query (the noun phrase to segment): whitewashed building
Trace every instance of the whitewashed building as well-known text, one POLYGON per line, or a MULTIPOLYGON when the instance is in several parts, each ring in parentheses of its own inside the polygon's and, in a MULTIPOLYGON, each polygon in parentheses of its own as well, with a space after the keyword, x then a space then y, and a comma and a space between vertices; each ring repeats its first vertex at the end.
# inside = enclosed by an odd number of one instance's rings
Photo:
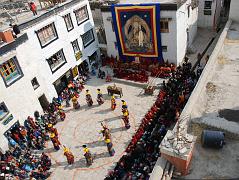
POLYGON ((231 0, 230 9, 229 18, 236 22, 239 22, 239 1, 237 0, 231 0))
POLYGON ((198 23, 198 27, 209 28, 215 31, 216 31, 220 22, 220 15, 223 7, 224 1, 225 0, 199 0, 199 4, 198 23))
POLYGON ((67 84, 71 80, 88 68, 91 69, 92 64, 97 63, 99 55, 98 42, 95 32, 94 24, 88 0, 71 0, 57 6, 52 9, 26 21, 18 25, 21 32, 16 39, 13 39, 8 29, 1 29, 0 34, 1 41, 0 48, 0 71, 1 73, 0 82, 0 146, 3 150, 7 148, 7 140, 4 136, 5 132, 16 123, 22 123, 29 115, 33 116, 34 111, 44 112, 43 110, 48 104, 67 84))
MULTIPOLYGON (((138 0, 134 1, 124 0, 120 0, 119 4, 133 4, 156 3, 160 3, 160 14, 161 20, 160 24, 161 32, 161 38, 163 55, 164 61, 168 60, 170 62, 177 64, 181 63, 185 55, 188 46, 192 43, 195 36, 197 32, 197 26, 198 12, 197 1, 191 0, 182 0, 178 1, 174 0, 138 0)), ((112 16, 110 6, 105 4, 101 8, 101 13, 103 17, 103 23, 105 31, 107 44, 107 55, 109 56, 118 57, 118 51, 116 38, 112 21, 112 16)), ((93 11, 98 8, 94 6, 93 11)))

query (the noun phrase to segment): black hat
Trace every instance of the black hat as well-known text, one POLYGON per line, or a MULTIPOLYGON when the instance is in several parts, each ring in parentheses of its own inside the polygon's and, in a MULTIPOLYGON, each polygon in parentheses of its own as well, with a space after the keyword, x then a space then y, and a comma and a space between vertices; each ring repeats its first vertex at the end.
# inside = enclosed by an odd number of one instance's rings
POLYGON ((124 102, 126 101, 122 100, 120 101, 124 102))
POLYGON ((96 89, 99 91, 100 91, 100 89, 96 89))
POLYGON ((84 145, 81 147, 85 148, 88 146, 84 145))
POLYGON ((90 91, 88 90, 87 88, 86 92, 90 91))

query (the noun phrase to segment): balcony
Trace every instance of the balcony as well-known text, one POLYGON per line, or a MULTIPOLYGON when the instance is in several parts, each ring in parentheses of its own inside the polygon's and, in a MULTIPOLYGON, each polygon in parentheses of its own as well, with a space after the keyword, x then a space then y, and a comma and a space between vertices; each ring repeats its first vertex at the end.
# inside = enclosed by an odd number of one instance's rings
POLYGON ((9 52, 16 49, 17 47, 23 43, 28 40, 28 37, 26 33, 22 34, 19 34, 17 38, 13 41, 9 43, 6 43, 0 44, 0 56, 9 52))

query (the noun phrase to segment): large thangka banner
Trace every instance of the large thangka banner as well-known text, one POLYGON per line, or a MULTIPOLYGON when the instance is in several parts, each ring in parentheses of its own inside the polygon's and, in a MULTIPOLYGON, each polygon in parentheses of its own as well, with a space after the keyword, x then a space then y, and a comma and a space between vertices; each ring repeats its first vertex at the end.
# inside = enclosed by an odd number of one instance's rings
POLYGON ((115 29, 116 36, 118 45, 119 55, 122 56, 127 56, 148 57, 156 58, 162 60, 161 38, 160 31, 160 4, 151 4, 129 5, 119 5, 115 4, 117 5, 112 5, 112 17, 115 29))

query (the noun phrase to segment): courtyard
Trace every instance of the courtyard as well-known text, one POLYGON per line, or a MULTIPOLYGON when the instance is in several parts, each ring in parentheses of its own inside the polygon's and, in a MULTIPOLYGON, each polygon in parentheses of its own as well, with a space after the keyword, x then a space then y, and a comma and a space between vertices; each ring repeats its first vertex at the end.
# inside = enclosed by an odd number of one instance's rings
POLYGON ((116 164, 123 154, 132 137, 138 128, 142 119, 155 100, 159 90, 155 91, 153 96, 144 95, 141 87, 134 86, 134 84, 116 83, 116 85, 122 88, 123 92, 123 96, 120 100, 120 97, 116 95, 117 106, 115 111, 110 110, 110 96, 107 95, 107 85, 114 85, 114 82, 106 83, 105 80, 98 79, 92 76, 85 86, 85 88, 80 95, 79 100, 81 107, 79 110, 74 110, 73 107, 65 108, 66 113, 66 117, 65 121, 57 123, 56 128, 58 129, 60 142, 71 149, 75 157, 75 163, 72 165, 68 165, 66 158, 63 154, 63 148, 56 152, 53 147, 52 143, 49 141, 46 149, 45 150, 52 159, 52 173, 49 179, 82 179, 86 180, 95 179, 103 179, 107 175, 108 171, 114 169, 116 164), (108 126, 111 131, 113 144, 116 154, 112 157, 110 157, 105 143, 103 137, 99 132, 101 129, 101 122, 108 125, 108 126), (127 131, 122 120, 121 119, 122 114, 121 109, 121 99, 124 99, 127 103, 130 115, 129 117, 131 126, 127 131), (88 146, 94 158, 94 161, 92 165, 87 167, 82 146, 84 144, 88 146), (105 102, 104 104, 99 106, 96 100, 96 88, 100 88, 104 96, 105 102), (93 99, 94 103, 92 107, 87 106, 85 98, 85 89, 89 89, 93 99))

